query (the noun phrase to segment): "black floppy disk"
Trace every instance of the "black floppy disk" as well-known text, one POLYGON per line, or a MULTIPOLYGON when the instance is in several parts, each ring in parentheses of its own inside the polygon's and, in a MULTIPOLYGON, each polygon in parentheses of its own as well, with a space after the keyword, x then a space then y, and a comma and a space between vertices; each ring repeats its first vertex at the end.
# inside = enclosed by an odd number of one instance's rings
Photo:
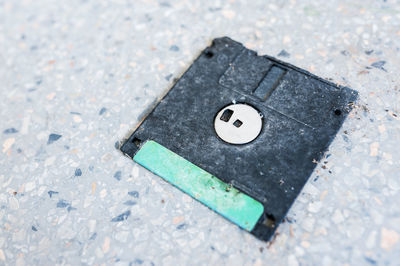
POLYGON ((260 239, 269 240, 312 173, 317 161, 321 158, 343 123, 357 97, 357 92, 348 88, 335 85, 308 72, 269 56, 261 56, 227 37, 215 39, 210 47, 206 48, 120 148, 122 152, 175 186, 260 239))

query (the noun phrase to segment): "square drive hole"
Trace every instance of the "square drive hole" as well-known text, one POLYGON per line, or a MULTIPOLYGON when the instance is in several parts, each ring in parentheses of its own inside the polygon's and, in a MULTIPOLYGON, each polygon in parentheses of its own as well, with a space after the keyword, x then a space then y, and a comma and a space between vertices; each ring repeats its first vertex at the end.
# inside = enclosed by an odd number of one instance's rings
POLYGON ((232 124, 236 127, 238 128, 244 123, 242 121, 238 120, 237 120, 232 124))

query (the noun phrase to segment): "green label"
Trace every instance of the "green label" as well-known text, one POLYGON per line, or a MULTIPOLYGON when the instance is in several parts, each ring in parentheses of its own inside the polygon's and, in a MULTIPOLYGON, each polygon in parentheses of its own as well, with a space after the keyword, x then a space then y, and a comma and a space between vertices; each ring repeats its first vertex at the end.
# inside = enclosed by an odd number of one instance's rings
POLYGON ((136 154, 133 159, 144 167, 153 172, 191 196, 244 229, 251 231, 254 227, 264 211, 263 205, 259 202, 229 185, 202 169, 154 141, 147 141, 136 154))

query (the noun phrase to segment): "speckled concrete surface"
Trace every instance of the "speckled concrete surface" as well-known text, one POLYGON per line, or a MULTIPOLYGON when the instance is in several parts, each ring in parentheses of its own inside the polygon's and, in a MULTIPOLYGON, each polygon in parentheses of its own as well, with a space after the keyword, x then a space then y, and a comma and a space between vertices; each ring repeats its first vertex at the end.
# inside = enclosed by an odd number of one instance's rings
POLYGON ((394 1, 277 1, 272 4, 265 1, 113 1, 0 1, 0 150, 0 265, 69 265, 90 264, 197 265, 201 264, 264 265, 400 265, 400 75, 400 1, 394 1), (269 54, 359 91, 360 101, 331 146, 325 158, 319 165, 271 243, 261 242, 123 156, 115 147, 127 136, 146 112, 212 39, 224 35, 229 36, 262 54, 269 54))

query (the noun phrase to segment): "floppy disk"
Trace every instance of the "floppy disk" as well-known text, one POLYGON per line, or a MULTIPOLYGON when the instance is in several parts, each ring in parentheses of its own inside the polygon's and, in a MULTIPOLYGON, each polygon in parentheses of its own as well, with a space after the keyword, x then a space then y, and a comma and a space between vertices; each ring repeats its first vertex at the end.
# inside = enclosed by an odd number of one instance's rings
POLYGON ((306 71, 268 56, 258 56, 256 52, 246 49, 243 45, 228 38, 224 37, 215 39, 210 47, 206 48, 121 147, 121 151, 135 161, 250 233, 263 240, 269 240, 312 173, 317 161, 321 158, 343 123, 357 97, 357 92, 324 80, 306 71))

